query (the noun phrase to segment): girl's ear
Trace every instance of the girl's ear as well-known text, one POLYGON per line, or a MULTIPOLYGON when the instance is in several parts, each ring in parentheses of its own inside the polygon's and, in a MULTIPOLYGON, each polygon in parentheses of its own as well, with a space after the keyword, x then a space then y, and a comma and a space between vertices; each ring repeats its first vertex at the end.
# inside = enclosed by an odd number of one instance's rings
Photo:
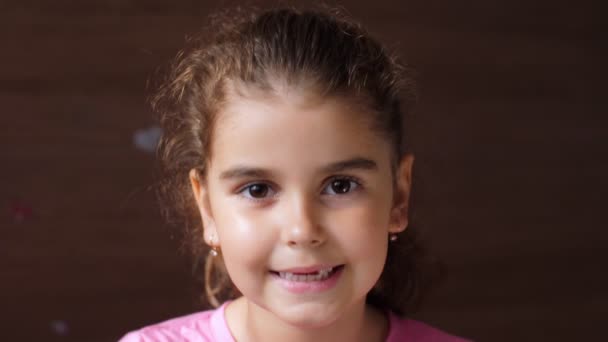
POLYGON ((217 232, 210 205, 208 191, 206 184, 200 179, 199 173, 195 168, 189 171, 189 177, 194 197, 197 203, 197 207, 200 213, 202 221, 204 233, 204 239, 209 246, 213 247, 219 247, 219 238, 217 232))
POLYGON ((393 204, 391 211, 389 230, 390 233, 399 233, 405 230, 408 226, 409 200, 411 190, 412 172, 412 168, 414 160, 414 156, 411 154, 406 154, 400 161, 395 177, 395 188, 393 204))

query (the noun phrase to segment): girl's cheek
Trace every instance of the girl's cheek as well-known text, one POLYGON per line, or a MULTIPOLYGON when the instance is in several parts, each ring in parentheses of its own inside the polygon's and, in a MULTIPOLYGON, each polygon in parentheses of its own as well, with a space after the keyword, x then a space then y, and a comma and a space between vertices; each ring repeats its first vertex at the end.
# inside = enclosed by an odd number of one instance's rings
POLYGON ((360 249, 363 255, 368 246, 374 246, 376 242, 388 237, 388 221, 385 216, 372 206, 363 205, 355 207, 337 213, 328 219, 327 224, 331 225, 332 235, 336 236, 345 249, 360 249))
POLYGON ((390 210, 387 203, 386 199, 369 196, 342 211, 336 211, 335 220, 341 222, 343 226, 346 225, 354 228, 363 234, 368 233, 372 233, 372 229, 377 231, 387 227, 389 214, 390 210))
POLYGON ((262 216, 253 214, 247 211, 231 210, 226 210, 226 215, 222 215, 222 220, 217 222, 222 246, 225 249, 229 249, 228 253, 236 255, 246 263, 256 263, 260 260, 265 259, 272 249, 269 247, 272 243, 272 229, 262 216))

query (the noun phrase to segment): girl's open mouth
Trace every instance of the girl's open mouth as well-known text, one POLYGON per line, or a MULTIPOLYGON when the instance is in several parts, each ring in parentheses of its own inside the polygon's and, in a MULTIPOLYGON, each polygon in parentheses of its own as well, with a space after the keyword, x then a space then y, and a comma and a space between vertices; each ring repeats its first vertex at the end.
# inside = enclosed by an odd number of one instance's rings
POLYGON ((324 268, 314 272, 301 273, 299 272, 282 272, 272 271, 270 272, 280 277, 280 278, 292 281, 302 282, 321 281, 329 278, 340 269, 345 265, 339 265, 334 267, 324 268))
POLYGON ((339 265, 337 266, 324 268, 311 272, 304 272, 270 271, 274 278, 278 280, 281 285, 291 292, 299 293, 308 292, 319 292, 333 287, 336 283, 345 265, 339 265))

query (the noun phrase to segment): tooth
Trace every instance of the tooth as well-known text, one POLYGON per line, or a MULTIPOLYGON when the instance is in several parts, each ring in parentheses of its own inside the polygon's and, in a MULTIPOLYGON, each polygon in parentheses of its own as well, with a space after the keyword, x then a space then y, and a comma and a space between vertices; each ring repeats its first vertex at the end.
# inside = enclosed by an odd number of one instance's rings
POLYGON ((306 282, 326 280, 332 273, 334 269, 333 266, 325 269, 321 269, 314 273, 306 274, 297 274, 289 272, 278 272, 279 276, 284 279, 291 281, 306 282))

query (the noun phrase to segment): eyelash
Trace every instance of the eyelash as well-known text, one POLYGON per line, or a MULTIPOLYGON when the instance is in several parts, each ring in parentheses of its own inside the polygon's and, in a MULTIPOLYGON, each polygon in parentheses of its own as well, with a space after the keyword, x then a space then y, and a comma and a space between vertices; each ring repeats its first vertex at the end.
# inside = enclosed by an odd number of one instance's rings
MULTIPOLYGON (((350 188, 348 193, 342 194, 336 194, 331 196, 348 195, 356 191, 360 191, 363 184, 362 181, 357 178, 350 176, 334 176, 329 179, 323 189, 324 189, 331 185, 332 182, 338 180, 343 180, 355 183, 356 185, 354 189, 350 188)), ((236 193, 241 196, 248 200, 259 202, 263 201, 268 199, 268 197, 257 198, 243 195, 244 193, 254 185, 264 185, 270 188, 272 188, 267 182, 261 182, 253 182, 249 183, 244 186, 239 188, 236 193)))

